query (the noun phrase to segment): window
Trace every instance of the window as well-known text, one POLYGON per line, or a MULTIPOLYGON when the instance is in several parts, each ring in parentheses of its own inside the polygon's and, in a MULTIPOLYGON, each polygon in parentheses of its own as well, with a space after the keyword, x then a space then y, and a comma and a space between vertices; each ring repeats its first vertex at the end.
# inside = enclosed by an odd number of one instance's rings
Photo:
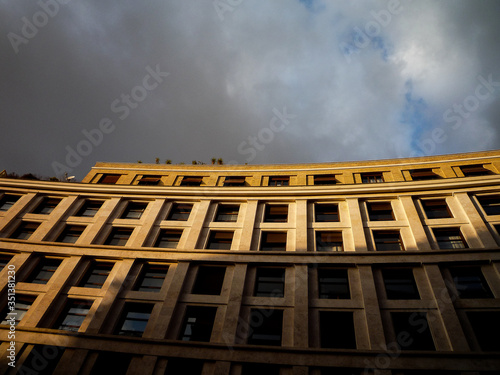
POLYGON ((236 222, 238 217, 240 205, 219 204, 217 208, 217 211, 215 219, 216 222, 236 222))
POLYGON ((381 172, 373 172, 371 173, 362 173, 361 175, 362 183, 380 183, 384 182, 383 175, 383 173, 381 172))
POLYGON ((320 327, 320 339, 322 348, 331 348, 354 349, 356 348, 356 342, 353 317, 353 312, 329 311, 319 311, 320 327))
POLYGON ((125 219, 139 219, 142 215, 148 205, 148 203, 144 202, 128 202, 127 206, 122 214, 120 218, 125 219))
POLYGON ((225 177, 224 184, 224 186, 244 186, 246 185, 244 176, 228 176, 230 177, 225 177))
POLYGON ((60 265, 63 260, 60 259, 41 257, 37 265, 26 280, 25 282, 37 284, 47 284, 50 279, 60 265))
POLYGON ((475 336, 482 351, 500 351, 500 343, 498 339, 500 336, 500 311, 467 311, 467 317, 472 327, 475 336))
POLYGON ((260 250, 265 251, 286 251, 286 244, 287 232, 262 232, 262 234, 260 250))
POLYGON ((130 353, 106 352, 100 351, 92 369, 89 375, 100 375, 105 374, 122 375, 126 375, 128 368, 133 357, 130 353))
POLYGON ((174 203, 168 217, 167 216, 167 220, 186 221, 188 220, 191 211, 193 206, 192 204, 178 203, 174 203))
POLYGON ((233 236, 233 232, 225 231, 211 231, 209 237, 206 249, 225 250, 230 250, 232 242, 233 236))
POLYGON ((215 316, 217 311, 217 307, 199 306, 187 306, 181 331, 178 339, 184 341, 198 341, 209 342, 211 337, 215 316))
POLYGON ((328 203, 317 203, 314 205, 315 213, 315 222, 339 222, 339 217, 338 204, 328 203))
POLYGON ((247 342, 248 344, 257 345, 264 345, 281 346, 282 337, 283 315, 283 310, 279 309, 261 309, 257 308, 252 310, 251 308, 249 320, 251 327, 248 331, 249 334, 247 342), (251 324, 251 322, 262 322, 259 325, 251 324))
POLYGON ((486 168, 485 169, 483 165, 479 164, 477 165, 473 165, 461 166, 460 168, 465 177, 471 177, 489 175, 494 173, 486 168))
POLYGON ((160 229, 158 237, 153 247, 166 248, 177 248, 178 242, 179 242, 183 232, 183 230, 160 229))
POLYGON ((500 215, 500 196, 498 195, 490 195, 488 196, 481 196, 477 197, 479 202, 481 205, 486 215, 500 215))
POLYGON ((34 345, 19 370, 18 374, 54 375, 57 366, 61 358, 65 351, 65 347, 59 347, 48 344, 44 345, 34 345))
POLYGON ((269 179, 269 186, 288 186, 290 177, 288 176, 270 176, 269 179))
POLYGON ((58 329, 77 332, 81 326, 89 311, 91 307, 93 302, 88 300, 83 300, 71 299, 68 300, 64 309, 54 327, 58 329))
POLYGON ((434 171, 431 168, 425 169, 410 170, 410 174, 412 178, 413 181, 420 181, 436 179, 441 178, 440 176, 433 172, 434 171))
POLYGON ((183 186, 201 186, 203 177, 199 176, 186 176, 184 177, 183 177, 180 185, 183 186))
POLYGON ((434 234, 439 247, 439 249, 459 249, 468 248, 468 247, 463 237, 459 228, 434 228, 433 231, 434 234))
POLYGON ((285 283, 285 268, 277 268, 259 267, 256 271, 256 276, 254 292, 254 296, 261 297, 284 297, 285 283))
POLYGON ((79 287, 94 288, 101 288, 105 282, 114 265, 113 263, 105 262, 91 262, 90 266, 80 283, 78 285, 79 287))
POLYGON ((152 186, 159 185, 161 181, 161 176, 155 175, 146 175, 142 176, 143 177, 139 179, 138 184, 138 185, 147 186, 152 186))
POLYGON ((383 269, 382 274, 384 282, 387 299, 399 300, 402 299, 420 299, 420 297, 414 277, 413 270, 409 268, 396 268, 392 269, 383 269))
POLYGON ((10 238, 22 240, 28 240, 38 227, 41 224, 39 223, 22 221, 20 225, 18 227, 10 237, 10 238))
POLYGON ((119 179, 122 176, 119 174, 103 174, 98 183, 103 184, 116 184, 119 179))
POLYGON ((334 174, 328 174, 326 175, 318 175, 314 176, 314 185, 333 185, 337 183, 337 181, 334 174))
POLYGON ((191 294, 214 295, 220 295, 222 288, 226 271, 226 267, 220 266, 199 266, 197 272, 196 278, 191 294))
POLYGON ((19 200, 20 196, 8 194, 5 194, 1 197, 0 202, 0 211, 7 211, 19 200))
POLYGON ((101 207, 103 203, 102 201, 88 200, 86 200, 82 206, 78 211, 75 216, 84 217, 94 217, 95 215, 101 207))
POLYGON ((4 313, 4 318, 0 324, 10 324, 11 320, 9 319, 13 318, 16 326, 20 322, 26 313, 35 301, 36 296, 31 296, 16 294, 16 298, 14 307, 15 308, 11 311, 8 305, 4 313))
POLYGON ((287 222, 288 212, 288 205, 272 205, 266 204, 265 208, 264 221, 265 222, 287 222))
POLYGON ((435 199, 431 200, 421 200, 426 215, 428 219, 447 218, 451 218, 452 216, 449 210, 445 199, 435 199))
POLYGON ((150 316, 153 308, 153 304, 137 303, 126 303, 121 315, 121 317, 115 330, 114 334, 128 336, 138 337, 142 337, 147 325, 150 316))
POLYGON ((341 269, 319 268, 317 272, 318 272, 318 293, 320 299, 350 299, 350 293, 348 277, 348 273, 346 269, 341 269))
POLYGON ((139 277, 133 290, 138 291, 159 292, 163 284, 169 269, 168 265, 149 264, 145 264, 142 269, 139 277))
POLYGON ((202 375, 204 365, 204 361, 196 359, 190 358, 169 358, 167 364, 166 370, 164 374, 167 375, 202 375))
POLYGON ((38 214, 50 214, 59 203, 61 201, 60 199, 44 197, 42 200, 34 210, 33 213, 38 214))
POLYGON ((392 312, 391 316, 395 333, 396 340, 402 351, 403 350, 435 350, 434 343, 425 312, 392 312))
POLYGON ((454 267, 449 269, 454 284, 459 297, 464 299, 471 298, 493 298, 493 295, 487 283, 479 266, 473 267, 454 267))
POLYGON ((399 231, 373 231, 373 234, 375 242, 375 246, 377 251, 396 251, 404 249, 403 245, 399 231))
POLYGON ((76 243, 76 242, 79 238, 85 229, 86 228, 85 226, 73 225, 66 225, 64 229, 57 239, 56 238, 56 242, 71 243, 76 243))
POLYGON ((127 228, 125 228, 113 227, 104 244, 106 245, 117 246, 125 246, 127 242, 133 231, 133 229, 127 228))
POLYGON ((368 210, 369 218, 372 221, 385 221, 394 220, 394 216, 391 203, 389 202, 367 202, 367 206, 368 210))
POLYGON ((4 254, 0 254, 0 272, 2 271, 5 266, 7 266, 12 258, 12 256, 4 254))
POLYGON ((343 246, 342 231, 316 231, 316 251, 343 251, 343 246))

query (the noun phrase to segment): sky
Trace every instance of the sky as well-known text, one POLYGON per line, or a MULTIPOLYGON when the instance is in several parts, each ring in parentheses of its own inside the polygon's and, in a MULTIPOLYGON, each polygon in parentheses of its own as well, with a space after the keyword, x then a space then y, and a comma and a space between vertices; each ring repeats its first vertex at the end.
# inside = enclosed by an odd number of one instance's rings
POLYGON ((97 161, 154 163, 156 158, 191 164, 192 159, 210 163, 211 158, 222 158, 226 164, 309 163, 396 158, 500 149, 500 2, 496 0, 372 0, 360 1, 308 0, 114 0, 0 0, 0 171, 62 177, 66 172, 80 181, 97 161))

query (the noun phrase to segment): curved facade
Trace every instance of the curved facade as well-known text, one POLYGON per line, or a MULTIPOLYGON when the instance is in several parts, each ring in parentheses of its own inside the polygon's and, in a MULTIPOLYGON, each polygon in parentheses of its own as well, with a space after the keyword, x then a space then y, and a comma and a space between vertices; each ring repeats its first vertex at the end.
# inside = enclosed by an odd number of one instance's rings
POLYGON ((363 374, 494 374, 500 372, 500 323, 500 151, 431 157, 343 163, 253 166, 159 165, 98 163, 81 183, 69 183, 0 179, 0 255, 1 367, 10 373, 71 374, 192 374, 243 375, 259 373, 288 375, 363 374))

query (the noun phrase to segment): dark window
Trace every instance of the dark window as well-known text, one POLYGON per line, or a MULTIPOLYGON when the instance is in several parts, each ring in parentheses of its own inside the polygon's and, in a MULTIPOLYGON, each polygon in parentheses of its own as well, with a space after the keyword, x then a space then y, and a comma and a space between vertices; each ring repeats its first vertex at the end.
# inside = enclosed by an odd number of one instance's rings
POLYGON ((394 220, 394 217, 391 202, 367 202, 367 206, 368 210, 369 218, 372 221, 385 221, 394 220))
POLYGON ((316 231, 316 251, 343 251, 343 246, 342 231, 316 231))
POLYGON ((457 291, 459 298, 493 298, 493 295, 487 283, 479 266, 475 267, 458 267, 450 268, 450 273, 457 291))
POLYGON ((280 366, 272 364, 250 363, 243 363, 242 368, 241 375, 257 375, 255 374, 264 375, 280 375, 280 366))
POLYGON ((64 353, 65 349, 64 347, 60 347, 49 345, 35 345, 31 350, 29 354, 24 361, 18 373, 19 374, 53 375, 60 359, 64 353))
POLYGON ((193 176, 186 176, 184 177, 183 177, 181 182, 181 186, 201 186, 203 177, 193 176))
POLYGON ((264 345, 281 346, 282 337, 283 315, 283 310, 277 309, 261 309, 257 308, 255 309, 251 309, 250 313, 249 322, 251 329, 248 330, 249 337, 246 343, 256 345, 264 345), (252 324, 252 322, 260 322, 260 324, 252 324))
POLYGON ((20 196, 7 194, 4 194, 0 200, 0 211, 7 211, 19 200, 20 196))
POLYGON ((30 238, 32 234, 33 234, 40 224, 41 223, 29 222, 23 221, 14 232, 10 237, 11 238, 15 239, 26 240, 30 238))
POLYGON ((30 283, 39 284, 46 284, 60 265, 62 261, 59 259, 41 257, 37 265, 26 280, 26 282, 30 283))
POLYGON ((103 184, 116 184, 119 179, 122 176, 118 174, 103 174, 98 183, 103 184))
POLYGON ((153 247, 166 248, 177 248, 178 243, 182 235, 183 230, 164 229, 160 229, 158 237, 153 247))
POLYGON ((348 273, 346 269, 339 269, 319 268, 317 272, 318 272, 318 293, 320 299, 350 299, 350 293, 348 277, 348 273))
POLYGON ((500 196, 498 195, 490 195, 488 196, 479 196, 478 199, 486 215, 500 215, 500 196))
POLYGON ((402 351, 403 350, 435 350, 435 348, 432 336, 426 316, 426 312, 392 312, 391 314, 396 340, 402 351))
POLYGON ((229 177, 225 177, 224 184, 224 186, 245 186, 245 177, 241 176, 231 176, 229 177))
POLYGON ((174 203, 168 217, 167 216, 167 220, 186 221, 188 220, 191 211, 193 206, 192 204, 178 203, 174 203))
POLYGON ((413 270, 408 268, 396 268, 392 269, 383 269, 382 272, 386 293, 388 299, 419 299, 420 297, 414 278, 413 270))
POLYGON ((254 296, 263 297, 284 297, 285 283, 285 268, 271 268, 263 267, 261 268, 257 268, 256 272, 256 276, 254 292, 254 296))
POLYGON ((20 322, 26 313, 34 302, 36 297, 32 296, 22 295, 16 294, 16 298, 14 308, 12 311, 7 307, 3 314, 4 318, 0 324, 10 324, 10 318, 13 318, 16 326, 20 322))
POLYGON ((139 219, 142 215, 146 208, 148 204, 149 203, 143 202, 128 202, 127 206, 122 214, 120 218, 125 219, 139 219))
POLYGON ((125 228, 113 227, 104 244, 106 245, 119 246, 125 246, 129 238, 133 231, 133 229, 125 228))
POLYGON ((114 333, 118 335, 132 336, 137 337, 142 337, 147 325, 150 316, 153 308, 153 304, 135 303, 126 303, 124 308, 122 312, 120 320, 116 328, 114 333))
POLYGON ((233 232, 225 231, 211 231, 207 245, 206 249, 226 250, 230 250, 232 242, 233 236, 233 232))
POLYGON ((265 207, 264 222, 287 222, 288 212, 288 205, 269 205, 267 203, 265 207))
POLYGON ((377 251, 393 251, 404 250, 403 245, 399 231, 374 231, 373 233, 375 242, 375 246, 377 251))
POLYGON ((488 175, 493 174, 493 172, 487 169, 482 165, 478 164, 479 165, 473 165, 461 166, 460 168, 465 177, 471 177, 488 175))
POLYGON ((212 266, 199 266, 197 272, 196 279, 192 290, 192 294, 213 295, 220 295, 222 288, 226 271, 226 267, 212 266))
POLYGON ((76 242, 79 238, 85 229, 86 228, 85 226, 73 225, 66 225, 64 229, 57 239, 56 238, 56 242, 71 243, 76 243, 76 242))
POLYGON ((84 217, 94 217, 103 204, 103 201, 86 200, 75 216, 84 217))
POLYGON ((166 370, 164 375, 201 375, 203 370, 204 361, 196 359, 190 358, 169 358, 167 364, 166 370))
POLYGON ((129 353, 105 352, 100 352, 90 373, 90 375, 101 375, 105 374, 122 375, 126 375, 129 366, 132 358, 132 355, 129 353))
POLYGON ((7 266, 12 258, 12 256, 3 254, 0 254, 0 272, 2 271, 5 266, 7 266))
POLYGON ((383 175, 383 173, 379 172, 374 172, 372 173, 362 173, 361 175, 362 183, 380 183, 384 182, 383 175))
POLYGON ((217 309, 216 307, 198 306, 187 306, 182 328, 179 336, 179 340, 188 341, 198 341, 209 342, 211 337, 214 322, 217 309))
POLYGON ((331 174, 329 175, 318 175, 314 176, 314 185, 332 185, 336 184, 337 180, 336 181, 335 175, 331 174))
POLYGON ((64 309, 59 318, 53 328, 64 330, 77 332, 87 315, 91 307, 93 302, 88 300, 83 300, 72 299, 68 300, 64 309))
POLYGON ((138 181, 138 185, 148 186, 152 186, 159 185, 161 180, 161 176, 155 175, 145 175, 138 181))
POLYGON ((286 251, 286 244, 287 232, 262 232, 261 246, 259 250, 266 251, 286 251))
POLYGON ((431 200, 421 200, 425 212, 428 219, 447 218, 451 218, 452 216, 449 210, 445 199, 435 199, 431 200))
POLYGON ((288 176, 273 176, 269 177, 269 186, 288 186, 290 177, 288 176))
POLYGON ((356 342, 353 317, 353 312, 328 311, 319 311, 320 325, 321 348, 331 348, 354 349, 356 348, 356 342))
POLYGON ((469 311, 467 314, 468 319, 472 327, 475 336, 480 346, 481 350, 486 351, 500 351, 500 342, 498 339, 500 336, 500 311, 469 311))
POLYGON ((145 264, 142 269, 140 275, 134 288, 134 290, 138 291, 159 292, 163 284, 165 279, 168 272, 169 267, 165 265, 145 264))
POLYGON ((219 204, 217 208, 217 212, 216 214, 215 221, 220 222, 235 222, 237 221, 240 205, 219 204))
POLYGON ((339 220, 338 204, 334 204, 324 203, 324 204, 317 203, 314 205, 315 209, 315 222, 338 222, 339 220))
POLYGON ((459 249, 468 248, 468 247, 463 237, 459 228, 434 228, 433 231, 437 242, 440 249, 459 249))
POLYGON ((410 173, 413 181, 419 181, 436 179, 441 178, 440 176, 433 172, 431 168, 427 168, 429 169, 424 169, 410 170, 410 173))
POLYGON ((33 213, 38 214, 50 214, 54 209, 60 202, 61 201, 60 199, 44 197, 42 200, 34 210, 33 213))
POLYGON ((114 265, 113 263, 103 262, 91 262, 90 266, 80 283, 78 285, 79 287, 94 288, 101 288, 105 282, 114 265))

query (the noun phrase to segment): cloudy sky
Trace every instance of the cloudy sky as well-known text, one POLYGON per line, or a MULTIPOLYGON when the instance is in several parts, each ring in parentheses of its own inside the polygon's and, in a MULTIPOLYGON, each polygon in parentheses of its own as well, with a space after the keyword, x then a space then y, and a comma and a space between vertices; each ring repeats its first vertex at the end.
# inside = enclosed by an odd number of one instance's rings
POLYGON ((340 1, 326 0, 135 0, 0 0, 0 169, 21 174, 31 172, 47 176, 61 175, 66 171, 81 180, 96 161, 153 162, 156 157, 174 162, 209 161, 213 157, 240 164, 318 162, 388 158, 500 149, 500 2, 496 0, 461 1, 393 0, 340 1))

